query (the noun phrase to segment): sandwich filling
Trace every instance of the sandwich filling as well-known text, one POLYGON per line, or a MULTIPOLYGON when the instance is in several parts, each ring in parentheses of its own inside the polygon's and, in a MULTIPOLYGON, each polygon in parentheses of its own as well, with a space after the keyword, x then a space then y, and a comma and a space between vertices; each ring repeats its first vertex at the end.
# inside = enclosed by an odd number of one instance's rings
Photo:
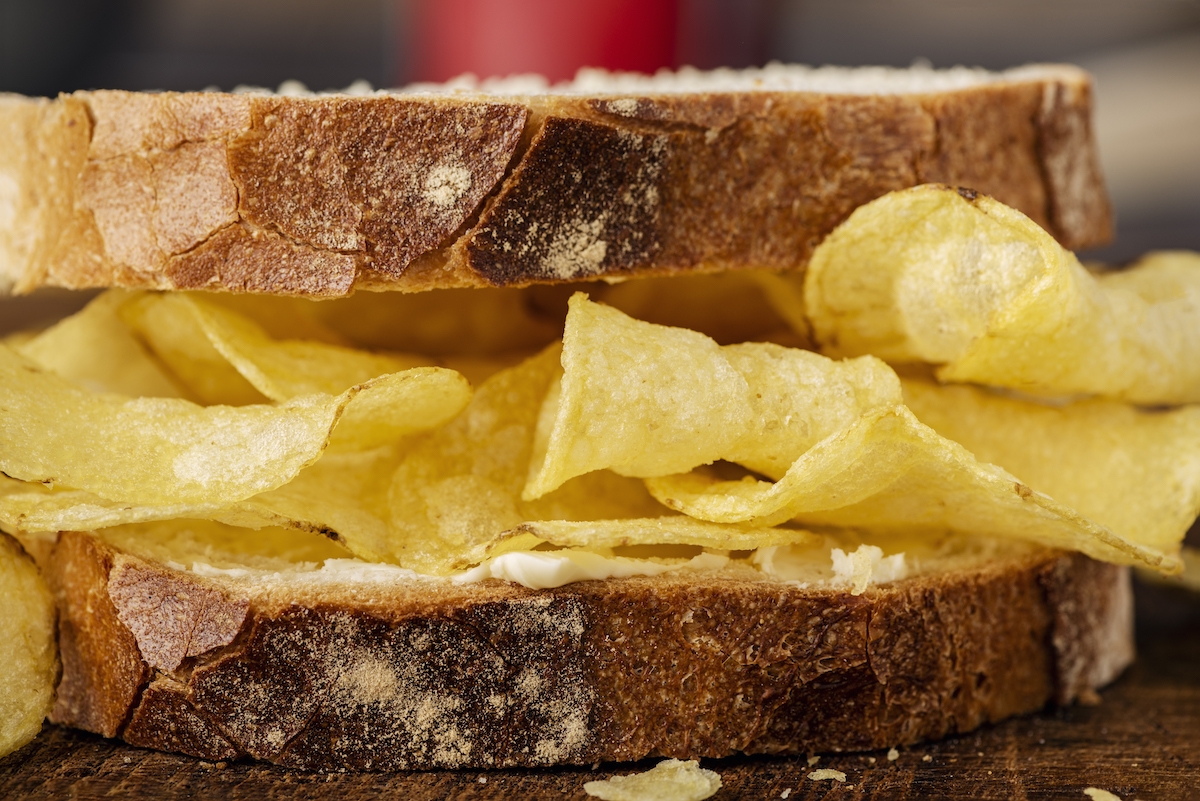
MULTIPOLYGON (((1102 560, 1176 572, 1183 535, 1200 509, 1200 407, 1146 408, 1128 403, 1178 403, 1189 375, 1165 376, 1184 341, 1173 333, 1200 329, 1196 305, 1177 300, 1200 291, 1200 275, 1182 255, 1169 271, 1157 263, 1123 281, 1139 301, 1099 300, 1076 262, 1026 218, 944 188, 920 187, 869 203, 820 247, 806 279, 755 273, 576 287, 568 300, 560 288, 459 291, 454 318, 422 317, 414 299, 361 296, 322 304, 293 299, 109 291, 77 315, 41 332, 9 337, 0 348, 0 528, 15 533, 110 529, 112 536, 148 539, 191 525, 251 538, 279 529, 326 536, 340 548, 306 573, 405 578, 448 575, 461 582, 501 579, 534 587, 671 571, 734 572, 858 592, 920 571, 920 553, 951 539, 1076 550, 1102 560), (924 342, 934 336, 905 322, 927 306, 951 314, 955 303, 992 310, 982 328, 934 332, 961 341, 938 376, 953 381, 964 358, 1019 329, 1043 376, 1070 375, 1066 384, 1015 382, 975 358, 971 381, 1050 395, 1052 401, 931 381, 917 346, 896 344, 903 374, 874 355, 837 360, 812 350, 810 319, 823 349, 833 354, 873 340, 924 342), (927 289, 915 289, 911 273, 872 284, 835 265, 863 249, 859 218, 918 219, 920 234, 896 264, 929 263, 927 289), (1158 373, 1133 394, 1104 375, 1088 386, 1075 366, 1085 330, 1125 328, 1158 373), (986 226, 999 227, 1018 268, 973 264, 979 253, 952 244, 986 226), (1021 323, 1018 312, 1048 292, 1072 314, 1059 325, 1021 323), (978 271, 1007 277, 992 284, 971 279, 978 271)), ((170 558, 188 569, 232 574, 252 567, 170 558)))

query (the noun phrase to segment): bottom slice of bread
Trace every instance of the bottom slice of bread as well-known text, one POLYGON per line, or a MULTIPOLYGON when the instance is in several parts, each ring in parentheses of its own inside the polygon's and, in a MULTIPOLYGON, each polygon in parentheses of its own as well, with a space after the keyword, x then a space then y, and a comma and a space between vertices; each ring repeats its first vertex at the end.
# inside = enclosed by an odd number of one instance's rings
POLYGON ((972 566, 917 576, 853 595, 846 591, 717 573, 589 581, 538 591, 496 581, 460 585, 446 580, 381 580, 373 565, 330 579, 324 570, 289 574, 249 570, 199 571, 129 553, 89 534, 63 533, 45 563, 59 606, 63 671, 53 720, 146 747, 178 751, 211 760, 251 757, 305 769, 392 769, 529 766, 635 759, 656 755, 684 758, 882 748, 967 731, 984 723, 1085 697, 1116 677, 1133 657, 1129 571, 1073 554, 1027 549, 972 566))

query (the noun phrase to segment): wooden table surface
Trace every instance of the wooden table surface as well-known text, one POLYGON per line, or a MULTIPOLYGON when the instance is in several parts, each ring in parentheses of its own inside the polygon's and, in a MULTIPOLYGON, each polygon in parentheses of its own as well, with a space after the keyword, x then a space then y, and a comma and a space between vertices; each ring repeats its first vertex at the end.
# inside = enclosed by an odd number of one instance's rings
MULTIPOLYGON (((1139 658, 1133 667, 1106 692, 1099 706, 1050 710, 937 743, 902 749, 898 760, 889 763, 884 753, 823 756, 817 766, 844 771, 846 784, 806 779, 812 769, 804 758, 759 757, 705 761, 722 775, 724 786, 714 800, 742 798, 789 799, 1087 799, 1083 788, 1100 787, 1128 801, 1200 799, 1200 596, 1143 585, 1138 586, 1139 658)), ((381 798, 412 799, 584 799, 583 782, 653 766, 653 760, 638 764, 547 770, 414 772, 394 774, 310 774, 252 763, 210 764, 186 757, 148 751, 67 729, 48 727, 35 742, 0 762, 0 798, 117 798, 336 799, 340 801, 381 798)))

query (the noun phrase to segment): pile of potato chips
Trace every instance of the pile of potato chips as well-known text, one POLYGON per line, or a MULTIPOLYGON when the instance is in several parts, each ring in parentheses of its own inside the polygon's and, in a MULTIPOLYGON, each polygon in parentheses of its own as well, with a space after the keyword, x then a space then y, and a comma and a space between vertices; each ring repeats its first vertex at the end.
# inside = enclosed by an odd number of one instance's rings
POLYGON ((1200 256, 1158 253, 1128 271, 1094 276, 1024 216, 986 198, 966 197, 943 187, 921 187, 887 196, 860 209, 819 248, 805 277, 750 273, 632 281, 614 286, 448 291, 415 296, 367 295, 323 303, 277 298, 109 291, 76 315, 40 333, 10 337, 0 348, 0 526, 13 533, 90 529, 184 519, 214 521, 248 530, 277 527, 326 533, 363 559, 395 563, 428 574, 452 574, 505 552, 553 547, 599 550, 641 545, 690 546, 730 552, 811 541, 814 532, 844 530, 907 538, 955 533, 1028 541, 1167 572, 1179 570, 1181 538, 1200 510, 1200 406, 1200 369, 1188 356, 1200 351, 1200 256))

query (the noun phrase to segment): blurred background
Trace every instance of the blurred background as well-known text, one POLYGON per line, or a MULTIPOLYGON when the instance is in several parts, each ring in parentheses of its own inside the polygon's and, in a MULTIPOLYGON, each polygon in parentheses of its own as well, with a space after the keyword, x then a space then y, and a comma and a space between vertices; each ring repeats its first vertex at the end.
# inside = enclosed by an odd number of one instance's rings
POLYGON ((481 77, 539 71, 554 80, 568 79, 582 65, 651 72, 684 64, 706 68, 762 65, 772 60, 815 64, 908 66, 919 58, 941 68, 960 64, 998 69, 1035 61, 1070 61, 1095 73, 1098 105, 1097 130, 1108 183, 1118 214, 1117 242, 1087 256, 1117 262, 1152 248, 1200 248, 1200 0, 685 0, 0 0, 0 90, 40 95, 90 88, 185 90, 231 89, 240 84, 274 87, 293 78, 316 90, 344 87, 361 78, 380 88, 422 80, 441 81, 470 70, 481 77))

